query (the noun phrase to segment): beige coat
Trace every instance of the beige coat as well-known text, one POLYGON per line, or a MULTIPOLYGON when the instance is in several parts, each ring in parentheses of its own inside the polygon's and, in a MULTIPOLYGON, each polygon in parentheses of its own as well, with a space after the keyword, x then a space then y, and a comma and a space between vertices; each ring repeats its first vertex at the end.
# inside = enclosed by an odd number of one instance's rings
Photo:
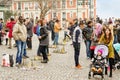
POLYGON ((20 23, 21 22, 17 22, 14 27, 13 30, 13 38, 16 40, 20 40, 24 42, 26 42, 27 36, 27 31, 25 25, 20 23))

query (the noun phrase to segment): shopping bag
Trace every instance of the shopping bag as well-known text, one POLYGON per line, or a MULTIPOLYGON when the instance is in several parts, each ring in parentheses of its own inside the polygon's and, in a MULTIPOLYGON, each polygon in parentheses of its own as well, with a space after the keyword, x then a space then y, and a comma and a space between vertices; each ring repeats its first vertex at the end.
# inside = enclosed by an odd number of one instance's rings
POLYGON ((4 67, 10 67, 10 65, 9 54, 3 54, 2 59, 2 64, 0 64, 4 67))

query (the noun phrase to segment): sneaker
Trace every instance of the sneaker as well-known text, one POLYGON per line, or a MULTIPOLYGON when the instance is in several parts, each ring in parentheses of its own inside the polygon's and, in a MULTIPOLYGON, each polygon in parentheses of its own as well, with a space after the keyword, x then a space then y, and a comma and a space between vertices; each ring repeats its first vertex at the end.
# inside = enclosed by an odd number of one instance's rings
POLYGON ((18 63, 17 62, 15 66, 18 68, 20 67, 20 64, 18 63))
POLYGON ((47 63, 48 60, 44 60, 42 61, 40 62, 42 63, 47 63))
POLYGON ((81 69, 82 67, 80 64, 76 66, 77 69, 81 69))

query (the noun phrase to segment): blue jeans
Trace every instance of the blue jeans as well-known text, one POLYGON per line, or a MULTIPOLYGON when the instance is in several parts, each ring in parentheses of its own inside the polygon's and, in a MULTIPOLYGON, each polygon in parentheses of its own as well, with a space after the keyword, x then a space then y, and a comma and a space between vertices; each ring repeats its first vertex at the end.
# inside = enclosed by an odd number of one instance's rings
POLYGON ((22 60, 22 55, 23 55, 26 43, 27 42, 23 42, 19 40, 16 41, 17 47, 17 52, 16 59, 16 63, 17 63, 21 64, 22 60))
POLYGON ((91 44, 91 40, 85 40, 86 49, 87 57, 90 58, 91 56, 91 52, 90 48, 91 44))
POLYGON ((26 47, 26 46, 27 45, 25 41, 24 51, 23 55, 26 56, 27 56, 26 47))
POLYGON ((59 33, 55 33, 55 36, 53 45, 58 45, 58 43, 59 33))

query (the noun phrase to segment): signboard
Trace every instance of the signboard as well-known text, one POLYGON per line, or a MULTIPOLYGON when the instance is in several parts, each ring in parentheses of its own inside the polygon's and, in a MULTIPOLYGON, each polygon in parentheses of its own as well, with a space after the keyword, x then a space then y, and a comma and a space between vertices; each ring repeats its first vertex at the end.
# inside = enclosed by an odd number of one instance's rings
POLYGON ((3 13, 4 12, 0 12, 0 18, 4 19, 2 18, 4 18, 3 13))

